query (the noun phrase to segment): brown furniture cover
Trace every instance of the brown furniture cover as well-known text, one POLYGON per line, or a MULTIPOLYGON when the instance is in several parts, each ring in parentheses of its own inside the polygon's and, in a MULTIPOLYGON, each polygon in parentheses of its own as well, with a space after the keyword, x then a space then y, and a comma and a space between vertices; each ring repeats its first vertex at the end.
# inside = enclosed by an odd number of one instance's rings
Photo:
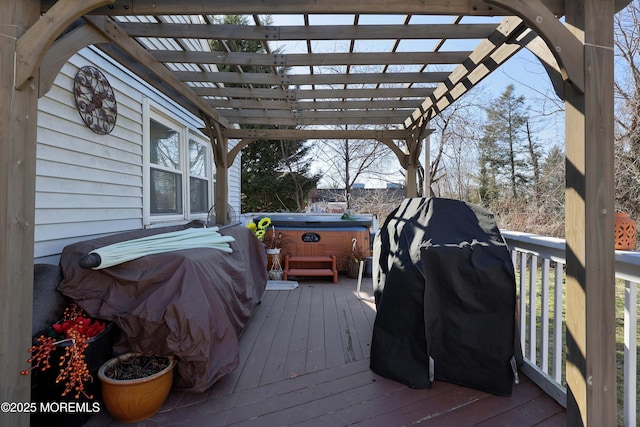
POLYGON ((64 276, 59 288, 60 292, 74 300, 93 317, 114 321, 120 327, 125 346, 132 351, 176 356, 177 362, 175 387, 197 392, 203 391, 237 367, 239 358, 238 337, 250 319, 263 294, 267 280, 266 258, 264 246, 248 229, 239 225, 220 229, 220 234, 233 236, 235 241, 230 243, 233 253, 229 254, 216 249, 196 248, 151 255, 100 270, 84 269, 79 266, 79 259, 93 250, 114 243, 200 225, 202 223, 191 223, 186 225, 132 231, 72 244, 64 248, 60 261, 64 276))

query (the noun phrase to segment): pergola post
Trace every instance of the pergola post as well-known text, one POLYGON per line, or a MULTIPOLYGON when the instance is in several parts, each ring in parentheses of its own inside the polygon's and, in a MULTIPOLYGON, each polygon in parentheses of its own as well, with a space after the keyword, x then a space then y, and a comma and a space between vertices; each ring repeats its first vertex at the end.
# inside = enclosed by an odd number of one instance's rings
POLYGON ((614 250, 614 196, 613 126, 614 122, 613 85, 613 26, 614 2, 606 0, 583 0, 566 3, 566 25, 584 45, 584 93, 570 84, 565 84, 566 120, 566 222, 567 284, 566 331, 567 343, 568 425, 586 425, 595 426, 616 425, 615 305, 614 250))
MULTIPOLYGON (((418 197, 418 192, 417 171, 420 164, 420 156, 422 144, 422 140, 425 136, 425 127, 421 126, 417 134, 406 140, 406 144, 408 153, 405 157, 406 161, 406 175, 405 179, 406 191, 406 197, 418 197)), ((430 129, 426 134, 426 135, 430 135, 430 129)), ((424 173, 427 173, 426 168, 424 173)))
MULTIPOLYGON (((0 189, 0 235, 0 376, 3 385, 0 389, 0 402, 30 402, 30 377, 20 375, 20 371, 27 368, 28 349, 31 345, 34 237, 36 145, 37 120, 38 81, 29 81, 22 90, 16 90, 16 61, 17 41, 39 18, 40 0, 8 0, 0 2, 0 74, 2 81, 0 88, 0 189)), ((29 413, 0 413, 4 426, 29 426, 29 413)))
POLYGON ((431 165, 430 157, 431 153, 431 131, 425 136, 425 140, 424 144, 425 148, 424 161, 424 184, 423 197, 433 197, 434 195, 431 188, 431 173, 430 169, 431 165))
POLYGON ((215 209, 216 219, 219 224, 226 224, 227 220, 228 188, 228 170, 229 166, 228 155, 228 138, 224 134, 219 124, 208 116, 204 115, 203 118, 206 126, 205 130, 209 137, 213 148, 214 162, 216 169, 215 176, 216 176, 214 201, 215 209))

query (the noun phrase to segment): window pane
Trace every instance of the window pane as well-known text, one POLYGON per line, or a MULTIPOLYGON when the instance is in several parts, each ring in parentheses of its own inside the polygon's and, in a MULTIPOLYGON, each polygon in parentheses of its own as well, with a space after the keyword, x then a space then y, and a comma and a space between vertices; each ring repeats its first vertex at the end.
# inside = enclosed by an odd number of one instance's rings
POLYGON ((207 151, 205 146, 194 141, 190 139, 189 144, 189 157, 190 175, 196 175, 202 177, 206 177, 206 155, 207 151))
POLYGON ((208 182, 207 180, 190 177, 190 208, 192 213, 204 213, 208 212, 208 182))
POLYGON ((173 169, 180 170, 180 133, 152 119, 150 121, 150 159, 151 163, 173 169))
POLYGON ((181 175, 151 168, 150 172, 151 176, 150 203, 150 210, 151 214, 182 214, 182 190, 181 175))

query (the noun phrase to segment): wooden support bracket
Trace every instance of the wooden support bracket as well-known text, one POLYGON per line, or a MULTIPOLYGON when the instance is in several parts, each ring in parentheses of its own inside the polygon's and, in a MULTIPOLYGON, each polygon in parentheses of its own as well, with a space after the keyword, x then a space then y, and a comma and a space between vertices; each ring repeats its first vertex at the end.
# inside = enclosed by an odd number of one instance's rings
POLYGON ((87 0, 80 2, 73 0, 58 0, 45 14, 18 39, 16 46, 16 90, 22 90, 37 74, 41 63, 46 53, 57 37, 76 19, 97 8, 113 3, 116 0, 87 0))
POLYGON ((569 29, 564 26, 540 0, 485 0, 486 3, 493 4, 510 11, 522 18, 527 24, 531 28, 548 44, 551 51, 559 64, 563 79, 570 82, 580 93, 584 93, 585 80, 584 75, 584 45, 569 29))

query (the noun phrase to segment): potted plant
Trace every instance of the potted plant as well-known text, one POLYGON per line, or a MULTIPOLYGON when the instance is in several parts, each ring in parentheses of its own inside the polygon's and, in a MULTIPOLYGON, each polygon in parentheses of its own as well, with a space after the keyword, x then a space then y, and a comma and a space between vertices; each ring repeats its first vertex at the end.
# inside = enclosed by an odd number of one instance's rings
POLYGON ((116 419, 123 422, 136 422, 147 418, 158 412, 168 395, 172 385, 175 360, 170 356, 146 355, 138 353, 126 353, 126 354, 115 357, 104 363, 98 370, 98 376, 101 382, 102 396, 105 406, 111 415, 116 419))
POLYGON ((351 248, 345 248, 341 256, 346 273, 349 278, 358 278, 360 266, 360 263, 365 261, 368 256, 368 251, 362 247, 357 245, 357 239, 353 237, 351 248))
MULTIPOLYGON (((33 402, 43 402, 74 401, 87 402, 99 397, 98 381, 92 381, 101 364, 112 356, 112 347, 116 337, 117 329, 113 322, 90 318, 76 303, 70 303, 65 309, 62 319, 52 325, 38 335, 29 351, 32 355, 28 360, 32 367, 21 372, 22 376, 32 374, 31 397, 33 402)), ((79 426, 86 422, 92 413, 62 414, 54 414, 34 413, 31 420, 39 426, 39 420, 58 425, 79 426)))
POLYGON ((268 229, 271 224, 271 219, 268 217, 264 217, 257 222, 257 223, 253 221, 247 224, 247 228, 261 241, 264 241, 264 238, 268 229))
POLYGON ((27 360, 32 366, 28 369, 21 371, 21 375, 27 375, 36 369, 43 372, 51 368, 51 358, 55 355, 59 356, 59 362, 55 364, 60 368, 55 379, 55 383, 61 383, 64 388, 60 396, 72 395, 77 399, 83 396, 93 398, 86 390, 87 383, 92 379, 91 371, 88 366, 88 352, 91 344, 99 340, 110 332, 113 327, 111 322, 90 318, 76 303, 71 303, 64 311, 63 319, 55 323, 44 333, 39 336, 29 350, 31 357, 27 360))
POLYGON ((257 222, 250 222, 247 226, 260 241, 262 241, 265 246, 266 253, 269 255, 279 254, 282 246, 288 242, 288 240, 284 234, 280 231, 276 232, 275 226, 272 225, 272 220, 268 217, 263 217, 257 222))

